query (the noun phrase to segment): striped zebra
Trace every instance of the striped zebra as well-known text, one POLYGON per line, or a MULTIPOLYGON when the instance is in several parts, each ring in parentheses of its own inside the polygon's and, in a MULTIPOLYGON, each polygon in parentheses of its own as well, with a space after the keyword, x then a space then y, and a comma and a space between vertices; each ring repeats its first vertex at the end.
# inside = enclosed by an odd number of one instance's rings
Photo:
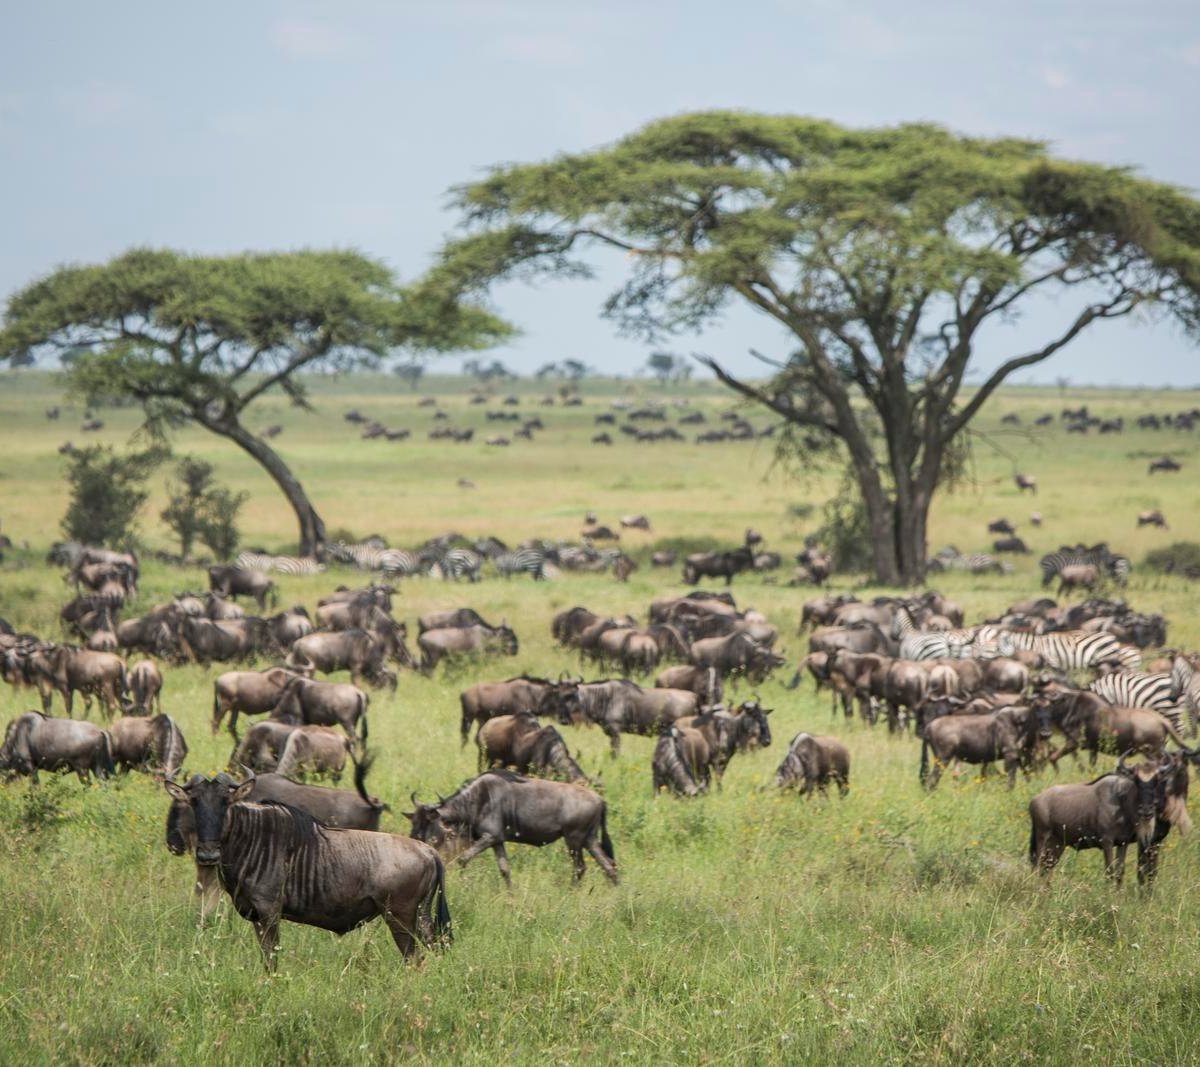
POLYGON ((499 575, 505 578, 524 573, 532 576, 534 580, 542 580, 547 576, 545 571, 547 560, 546 554, 538 548, 520 548, 514 551, 502 552, 493 557, 492 561, 499 575))
POLYGON ((235 561, 236 567, 264 572, 275 572, 290 576, 312 575, 324 572, 326 566, 312 557, 275 556, 253 552, 241 552, 235 561))
POLYGON ((380 560, 380 568, 386 578, 399 577, 412 577, 426 572, 418 553, 399 549, 387 549, 382 552, 380 560))
POLYGON ((465 577, 472 582, 479 582, 481 575, 482 557, 471 549, 455 548, 447 550, 437 561, 431 573, 438 577, 458 581, 465 577))
POLYGON ((1134 671, 1120 671, 1101 676, 1088 687, 1115 706, 1144 708, 1158 712, 1170 721, 1177 731, 1183 731, 1183 714, 1173 682, 1173 673, 1149 673, 1134 671))
POLYGON ((970 650, 975 638, 976 628, 942 631, 922 631, 916 625, 907 609, 902 608, 897 611, 892 630, 892 636, 899 640, 898 658, 910 660, 951 659, 967 658, 972 654, 970 650))
POLYGON ((1090 547, 1078 545, 1073 548, 1065 546, 1056 551, 1043 556, 1039 562, 1043 577, 1042 588, 1049 587, 1066 566, 1093 565, 1123 586, 1127 583, 1132 567, 1129 558, 1111 552, 1106 543, 1090 547))
POLYGON ((982 627, 979 642, 980 646, 995 647, 1000 655, 1011 656, 1016 650, 1029 650, 1040 654, 1049 667, 1065 671, 1071 671, 1091 669, 1105 660, 1115 660, 1127 668, 1137 668, 1141 662, 1140 652, 1131 646, 1123 645, 1112 635, 1103 632, 1091 633, 1079 630, 1037 634, 1021 631, 1009 631, 994 627, 982 627))
POLYGON ((1011 571, 1011 566, 989 554, 982 553, 963 555, 954 550, 944 549, 928 562, 927 569, 935 573, 945 571, 962 571, 972 574, 982 574, 991 572, 1004 573, 1011 571))
POLYGON ((337 562, 354 565, 363 570, 382 571, 386 577, 399 576, 410 576, 420 573, 421 569, 419 558, 415 553, 383 547, 369 543, 353 544, 338 541, 328 547, 328 551, 337 562))
POLYGON ((1183 655, 1175 655, 1171 671, 1172 693, 1175 699, 1181 703, 1186 710, 1194 733, 1200 720, 1200 673, 1190 658, 1183 655))

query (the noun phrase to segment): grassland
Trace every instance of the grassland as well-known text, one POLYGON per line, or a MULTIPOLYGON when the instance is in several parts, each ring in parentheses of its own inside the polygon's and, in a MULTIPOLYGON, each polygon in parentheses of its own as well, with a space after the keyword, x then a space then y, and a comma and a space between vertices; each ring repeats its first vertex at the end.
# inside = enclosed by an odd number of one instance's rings
MULTIPOLYGON (((1193 1036, 1200 1021, 1200 860, 1194 840, 1169 839, 1154 896, 1104 886, 1096 852, 1068 857, 1048 888, 1026 873, 1027 799, 1051 781, 947 781, 931 796, 917 788, 915 743, 830 719, 826 701, 771 681, 761 688, 777 738, 771 750, 735 759, 720 792, 689 804, 649 795, 649 739, 629 738, 614 762, 597 730, 569 734, 588 774, 601 774, 623 884, 614 890, 594 870, 573 890, 564 851, 513 848, 514 890, 507 894, 489 856, 448 878, 457 939, 451 951, 405 968, 380 923, 340 938, 285 924, 280 977, 264 979, 250 927, 229 913, 203 931, 194 924, 189 865, 163 848, 164 794, 143 776, 87 789, 72 778, 0 787, 0 1063, 276 1063, 717 1062, 1187 1062, 1197 1059, 1193 1036), (788 739, 800 728, 838 732, 854 753, 849 799, 805 802, 766 789, 788 739)), ((582 409, 533 408, 545 433, 506 450, 426 441, 431 414, 393 380, 355 377, 320 384, 313 415, 265 404, 258 421, 285 425, 278 443, 330 525, 408 545, 449 529, 505 537, 576 537, 583 511, 650 513, 656 532, 626 537, 636 547, 661 539, 735 541, 749 524, 791 554, 818 519, 797 517, 836 490, 835 476, 773 467, 770 444, 589 446, 593 417, 627 386, 597 382, 582 409), (340 416, 350 406, 415 434, 408 443, 362 442, 340 416)), ((1168 432, 1101 437, 1001 431, 1006 411, 1031 416, 1084 402, 1105 416, 1193 408, 1197 394, 1009 390, 989 407, 980 425, 1005 451, 976 446, 973 484, 938 502, 933 541, 982 550, 985 520, 1007 514, 1036 551, 1011 576, 939 580, 977 618, 1037 589, 1036 554, 1063 542, 1107 540, 1138 562, 1151 547, 1194 536, 1200 516, 1195 440, 1168 432), (1181 475, 1146 477, 1146 462, 1166 450, 1185 463, 1181 475), (1136 511, 1161 506, 1173 530, 1134 529, 1136 511), (1039 476, 1038 500, 1016 497, 1013 465, 1039 476), (1033 506, 1046 516, 1041 532, 1023 521, 1033 506)), ((458 691, 474 679, 575 667, 549 640, 549 618, 565 606, 640 612, 654 595, 680 590, 677 575, 642 568, 625 587, 603 577, 571 576, 543 585, 490 579, 474 588, 407 582, 396 611, 410 620, 426 609, 465 604, 515 625, 523 644, 516 659, 403 678, 397 695, 374 694, 370 735, 380 754, 370 785, 399 811, 412 790, 444 792, 474 772, 474 751, 457 745, 458 691)), ((50 635, 67 588, 41 561, 65 506, 57 444, 78 434, 78 408, 49 423, 41 411, 58 400, 46 376, 0 376, 0 528, 21 546, 0 569, 0 616, 50 635)), ((285 550, 296 537, 289 511, 258 469, 219 440, 185 431, 175 445, 213 461, 222 480, 249 493, 244 540, 285 550)), ((170 670, 165 703, 189 736, 191 770, 214 771, 228 758, 228 742, 207 733, 213 670, 170 670)), ((1194 585, 1136 572, 1126 595, 1139 607, 1168 613, 1173 642, 1200 647, 1194 585)), ((734 585, 740 604, 757 606, 779 623, 791 656, 803 649, 793 630, 805 592, 751 577, 734 585)), ((202 572, 147 564, 140 607, 204 583, 202 572)), ((458 424, 486 425, 459 382, 428 383, 458 424)), ((350 573, 285 582, 285 601, 309 603, 350 573)), ((107 411, 100 439, 123 444, 137 424, 135 411, 107 411)), ((685 395, 712 416, 731 405, 725 393, 692 384, 685 395)), ((150 547, 170 547, 154 517, 163 502, 159 483, 142 527, 150 547)), ((0 722, 27 708, 27 697, 0 690, 0 722)), ((845 576, 836 587, 874 592, 845 576)))

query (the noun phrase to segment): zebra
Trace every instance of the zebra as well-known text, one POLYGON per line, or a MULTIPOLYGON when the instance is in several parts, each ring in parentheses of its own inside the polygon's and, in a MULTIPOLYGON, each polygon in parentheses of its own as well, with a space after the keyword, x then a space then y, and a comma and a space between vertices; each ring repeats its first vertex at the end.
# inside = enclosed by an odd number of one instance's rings
MULTIPOLYGON (((1090 669, 1106 660, 1115 660, 1127 668, 1137 668, 1141 661, 1140 652, 1131 646, 1123 645, 1110 634, 1101 632, 1093 633, 1078 630, 1054 632, 1049 634, 1035 634, 1023 631, 999 631, 994 633, 994 646, 1000 655, 1009 656, 1016 650, 1030 650, 1041 655, 1049 667, 1065 671, 1090 669)), ((992 638, 994 628, 986 628, 982 636, 992 638)))
POLYGON ((425 572, 419 553, 398 549, 387 549, 382 552, 380 558, 380 567, 386 578, 397 577, 411 577, 425 572))
POLYGON ((404 550, 381 547, 370 543, 350 544, 340 541, 329 546, 328 550, 335 560, 342 563, 353 564, 363 570, 382 571, 386 577, 401 576, 411 576, 422 572, 418 555, 404 550))
POLYGON ((494 556, 492 561, 500 577, 507 578, 517 574, 526 573, 532 576, 534 580, 543 580, 546 576, 545 569, 547 561, 546 554, 539 549, 529 548, 520 548, 514 551, 502 552, 494 556))
POLYGON ((442 578, 457 581, 465 577, 472 582, 479 582, 482 557, 477 553, 469 549, 453 548, 441 555, 434 565, 437 569, 436 575, 442 578))
POLYGON ((1146 673, 1138 671, 1119 671, 1102 676, 1090 684, 1089 688, 1116 706, 1144 708, 1158 712, 1170 721, 1178 733, 1183 731, 1183 716, 1173 678, 1174 673, 1146 673))
POLYGON ((1195 733, 1200 719, 1200 674, 1190 658, 1183 655, 1175 655, 1171 672, 1172 696, 1186 708, 1193 733, 1195 733))
POLYGON ((942 631, 922 631, 916 625, 907 609, 901 608, 896 612, 891 635, 899 641, 898 658, 909 660, 954 659, 968 658, 971 654, 969 650, 975 640, 976 628, 942 631))
POLYGON ((1073 547, 1063 546, 1058 550, 1042 557, 1039 564, 1043 577, 1042 585, 1045 589, 1057 578, 1064 567, 1080 565, 1093 565, 1123 586, 1127 583, 1133 565, 1127 557, 1111 552, 1105 542, 1091 547, 1080 545, 1073 547))
POLYGON ((945 571, 964 571, 971 574, 998 573, 1006 573, 1011 571, 1011 565, 997 559, 993 555, 982 553, 964 555, 953 548, 947 548, 938 552, 927 564, 927 569, 935 573, 945 571))
POLYGON ((266 554, 246 551, 239 554, 234 565, 240 568, 265 572, 275 571, 281 574, 292 576, 312 575, 324 572, 326 566, 312 557, 273 556, 266 554))

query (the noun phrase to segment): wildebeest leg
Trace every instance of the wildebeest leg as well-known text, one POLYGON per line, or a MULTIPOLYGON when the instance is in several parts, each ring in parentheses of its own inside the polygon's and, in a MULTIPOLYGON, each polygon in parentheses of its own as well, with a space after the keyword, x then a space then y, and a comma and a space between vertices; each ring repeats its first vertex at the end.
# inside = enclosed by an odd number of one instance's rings
POLYGON ((275 973, 277 969, 278 935, 279 920, 275 915, 264 919, 254 920, 254 925, 265 967, 269 973, 275 973))
POLYGON ((899 731, 900 727, 900 712, 898 704, 888 700, 888 725, 889 733, 895 733, 899 731))
POLYGON ((1036 852, 1036 868, 1041 876, 1048 877, 1057 864, 1065 847, 1061 842, 1049 837, 1040 842, 1036 852))
POLYGON ((850 789, 849 785, 848 774, 840 773, 835 776, 838 786, 839 792, 839 796, 843 798, 848 795, 850 789))
POLYGON ((604 873, 614 885, 619 884, 619 878, 615 864, 606 854, 598 841, 593 837, 586 842, 586 847, 589 853, 599 865, 604 873))
POLYGON ((574 882, 580 882, 586 872, 582 846, 577 842, 573 844, 568 843, 567 848, 573 864, 574 872, 574 882))
POLYGON ((1149 891, 1156 875, 1159 846, 1156 842, 1144 851, 1139 844, 1138 859, 1138 885, 1149 891))
POLYGON ((1123 881, 1125 866, 1127 844, 1121 844, 1115 847, 1115 860, 1113 856, 1113 844, 1109 841, 1105 846, 1106 869, 1112 879, 1116 887, 1120 887, 1123 881))
POLYGON ((389 912, 384 912, 384 919, 392 934, 395 944, 403 956, 407 958, 412 956, 416 948, 416 939, 413 932, 413 924, 411 920, 407 923, 401 918, 389 912))
POLYGON ((488 849, 494 846, 497 839, 489 835, 486 835, 478 839, 458 856, 457 859, 460 866, 464 866, 488 849))
POLYGON ((609 734, 611 749, 611 757, 615 758, 619 755, 621 742, 619 727, 613 724, 607 724, 604 731, 609 734))
POLYGON ((944 765, 940 759, 935 756, 932 762, 926 782, 926 787, 929 792, 935 789, 943 771, 944 765))
POLYGON ((503 841, 497 841, 492 847, 500 872, 507 886, 511 889, 511 868, 503 841))
MULTIPOLYGON (((1015 786, 1015 781, 1019 760, 1015 755, 1005 759, 1005 764, 1007 775, 1007 789, 1012 790, 1015 786)), ((1028 777, 1028 771, 1025 776, 1028 777)))

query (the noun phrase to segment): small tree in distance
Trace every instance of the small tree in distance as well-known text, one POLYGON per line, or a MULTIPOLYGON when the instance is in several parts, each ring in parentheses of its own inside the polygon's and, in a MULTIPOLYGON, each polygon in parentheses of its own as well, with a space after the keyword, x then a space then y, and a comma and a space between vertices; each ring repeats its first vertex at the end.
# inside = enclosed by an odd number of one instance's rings
POLYGON ((145 482, 154 469, 166 458, 166 450, 159 446, 126 455, 117 454, 111 447, 98 445, 72 451, 68 458, 67 480, 70 487, 70 501, 61 526, 67 539, 99 546, 126 547, 132 545, 138 513, 148 498, 145 482))
POLYGON ((160 516, 164 523, 173 530, 179 539, 181 556, 185 560, 189 559, 197 539, 205 543, 218 559, 228 559, 236 548, 238 540, 236 521, 238 511, 248 496, 246 492, 236 493, 214 484, 212 464, 191 456, 186 456, 177 464, 176 473, 178 481, 168 487, 169 503, 160 516))

